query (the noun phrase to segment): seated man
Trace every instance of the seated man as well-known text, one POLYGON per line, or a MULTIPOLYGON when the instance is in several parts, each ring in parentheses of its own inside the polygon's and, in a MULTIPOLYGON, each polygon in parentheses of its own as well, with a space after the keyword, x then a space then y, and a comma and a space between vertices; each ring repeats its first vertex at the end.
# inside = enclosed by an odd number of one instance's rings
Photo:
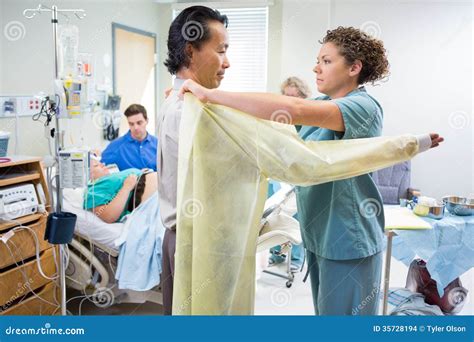
POLYGON ((103 152, 101 161, 105 164, 116 164, 121 171, 131 168, 135 168, 139 169, 148 168, 156 171, 157 149, 157 138, 147 132, 146 128, 148 121, 146 109, 142 105, 136 104, 132 104, 125 110, 124 114, 127 118, 128 123, 130 130, 123 136, 110 143, 103 152))
POLYGON ((85 193, 83 207, 88 210, 92 210, 94 214, 107 223, 113 223, 119 221, 124 216, 128 214, 141 203, 146 201, 150 197, 157 191, 157 177, 156 172, 146 172, 146 170, 133 169, 129 169, 116 173, 111 173, 103 164, 93 160, 91 164, 90 178, 91 180, 85 193))

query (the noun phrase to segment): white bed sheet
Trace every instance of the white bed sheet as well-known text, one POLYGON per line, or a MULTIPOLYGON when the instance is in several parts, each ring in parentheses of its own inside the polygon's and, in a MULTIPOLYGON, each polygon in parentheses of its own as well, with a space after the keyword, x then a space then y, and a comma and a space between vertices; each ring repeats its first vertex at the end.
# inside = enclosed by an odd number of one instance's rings
POLYGON ((77 215, 77 219, 75 232, 87 237, 98 244, 104 245, 113 250, 119 252, 115 242, 121 235, 125 225, 124 223, 111 223, 113 224, 106 223, 92 213, 82 208, 83 189, 63 189, 63 211, 71 212, 77 215))

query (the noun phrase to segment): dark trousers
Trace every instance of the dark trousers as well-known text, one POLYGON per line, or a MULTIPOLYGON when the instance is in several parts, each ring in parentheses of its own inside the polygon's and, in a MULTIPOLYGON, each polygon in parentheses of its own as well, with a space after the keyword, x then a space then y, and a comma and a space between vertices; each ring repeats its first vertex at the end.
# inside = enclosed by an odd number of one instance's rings
POLYGON ((162 249, 163 256, 162 261, 161 287, 162 289, 163 299, 164 315, 172 315, 173 286, 174 274, 175 257, 176 239, 176 231, 174 230, 166 229, 163 242, 162 249))

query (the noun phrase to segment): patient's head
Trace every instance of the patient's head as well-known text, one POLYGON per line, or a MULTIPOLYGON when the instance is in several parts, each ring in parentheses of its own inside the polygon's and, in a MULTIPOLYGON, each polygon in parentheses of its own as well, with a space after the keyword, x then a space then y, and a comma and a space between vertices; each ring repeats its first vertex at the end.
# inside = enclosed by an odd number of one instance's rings
POLYGON ((91 180, 96 180, 100 178, 110 174, 109 170, 104 164, 99 162, 95 160, 91 160, 90 177, 91 180))

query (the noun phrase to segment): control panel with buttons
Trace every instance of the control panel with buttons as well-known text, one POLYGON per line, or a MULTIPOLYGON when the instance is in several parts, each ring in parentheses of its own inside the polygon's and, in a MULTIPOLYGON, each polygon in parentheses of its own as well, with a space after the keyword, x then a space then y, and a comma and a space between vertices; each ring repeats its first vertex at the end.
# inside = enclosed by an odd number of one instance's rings
POLYGON ((0 219, 6 219, 11 220, 20 217, 32 214, 37 212, 39 203, 34 185, 30 183, 22 184, 0 188, 0 219))

